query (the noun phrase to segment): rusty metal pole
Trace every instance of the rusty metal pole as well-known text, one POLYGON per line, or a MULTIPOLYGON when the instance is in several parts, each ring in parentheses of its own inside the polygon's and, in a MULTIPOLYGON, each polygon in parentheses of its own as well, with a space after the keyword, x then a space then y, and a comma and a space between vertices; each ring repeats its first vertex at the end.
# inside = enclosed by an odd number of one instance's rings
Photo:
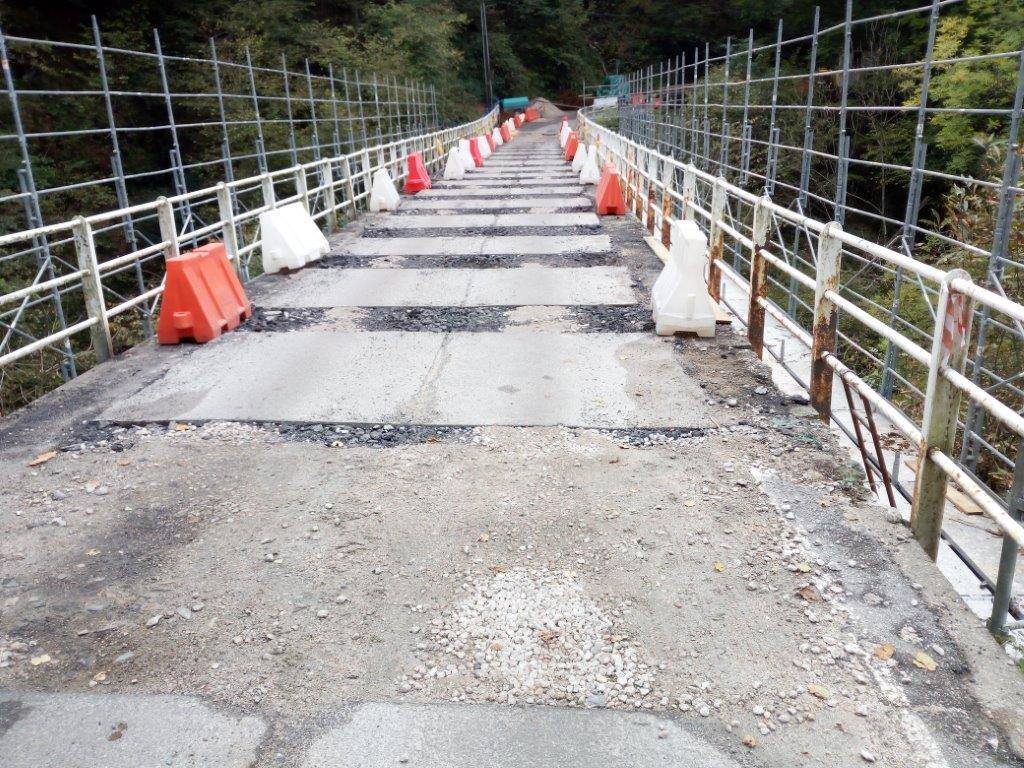
POLYGON ((725 180, 719 177, 714 184, 712 199, 709 245, 709 259, 708 282, 709 295, 716 302, 721 302, 721 279, 718 261, 722 258, 724 250, 724 232, 721 226, 726 200, 725 180))
POLYGON ((940 286, 922 420, 922 436, 911 511, 911 529, 925 551, 933 560, 937 557, 946 497, 947 475, 931 458, 934 450, 951 456, 956 434, 961 390, 945 377, 946 370, 963 373, 969 345, 974 302, 969 296, 951 291, 951 282, 957 279, 971 281, 966 270, 958 269, 947 273, 940 286))
POLYGON ((764 194, 754 205, 751 266, 749 283, 750 287, 748 314, 748 336, 754 353, 759 359, 763 356, 765 320, 765 309, 760 302, 767 295, 767 263, 763 255, 763 249, 766 243, 771 217, 769 206, 771 198, 764 194))
POLYGON ((667 158, 663 166, 663 181, 664 185, 662 199, 662 220, 661 241, 663 246, 667 248, 670 246, 670 223, 673 211, 673 199, 671 194, 674 184, 674 166, 667 158))
POLYGON ((838 312, 837 307, 827 294, 838 289, 842 249, 841 242, 835 235, 842 227, 836 222, 829 222, 822 231, 819 237, 812 336, 810 394, 811 403, 826 424, 830 418, 833 380, 833 369, 824 358, 826 354, 834 352, 836 347, 838 312))

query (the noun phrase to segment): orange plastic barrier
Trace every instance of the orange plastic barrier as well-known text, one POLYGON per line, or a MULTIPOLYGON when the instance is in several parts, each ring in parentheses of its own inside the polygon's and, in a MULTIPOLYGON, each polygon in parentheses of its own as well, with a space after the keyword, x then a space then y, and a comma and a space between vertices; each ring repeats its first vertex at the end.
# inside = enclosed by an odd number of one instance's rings
POLYGON ((431 180, 423 162, 422 157, 420 153, 410 153, 407 159, 408 172, 403 191, 407 194, 412 194, 427 189, 431 189, 431 180))
POLYGON ((475 138, 476 137, 469 139, 469 147, 471 156, 476 167, 483 167, 484 162, 475 138))
POLYGON ((492 133, 485 133, 484 136, 492 153, 496 150, 496 144, 491 134, 492 133))
POLYGON ((565 145, 564 158, 567 161, 572 161, 579 143, 577 134, 574 131, 570 133, 565 145))
POLYGON ((162 344, 177 344, 186 338, 203 344, 218 337, 225 331, 233 329, 252 314, 252 308, 233 268, 228 260, 223 243, 212 243, 166 261, 166 281, 157 330, 158 341, 162 344))
POLYGON ((526 122, 531 122, 535 120, 539 119, 539 114, 537 110, 532 107, 528 107, 525 111, 525 118, 526 122))
POLYGON ((521 113, 517 113, 514 117, 515 128, 520 128, 524 121, 523 117, 521 113))
POLYGON ((499 129, 500 134, 504 143, 507 143, 511 141, 511 135, 508 128, 505 124, 502 124, 499 129))
POLYGON ((596 193, 596 214, 601 215, 625 215, 627 211, 621 188, 618 169, 610 162, 605 165, 596 193))

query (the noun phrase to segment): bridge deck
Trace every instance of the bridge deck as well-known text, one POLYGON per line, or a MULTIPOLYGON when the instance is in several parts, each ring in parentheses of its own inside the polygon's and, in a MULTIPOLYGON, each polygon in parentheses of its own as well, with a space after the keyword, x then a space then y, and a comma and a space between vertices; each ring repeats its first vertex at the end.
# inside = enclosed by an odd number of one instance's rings
POLYGON ((884 509, 856 499, 860 474, 809 409, 780 395, 741 337, 722 327, 716 340, 660 339, 651 333, 647 295, 659 267, 635 221, 592 218, 586 197, 555 152, 553 123, 540 120, 468 178, 407 199, 398 214, 368 217, 345 229, 322 265, 255 283, 256 316, 246 327, 204 347, 138 348, 52 394, 3 424, 0 470, 9 481, 0 520, 0 754, 3 765, 417 766, 744 766, 943 766, 1012 764, 1010 737, 1021 739, 1021 680, 900 525, 887 524, 884 509), (33 467, 29 460, 56 445, 65 450, 33 467))

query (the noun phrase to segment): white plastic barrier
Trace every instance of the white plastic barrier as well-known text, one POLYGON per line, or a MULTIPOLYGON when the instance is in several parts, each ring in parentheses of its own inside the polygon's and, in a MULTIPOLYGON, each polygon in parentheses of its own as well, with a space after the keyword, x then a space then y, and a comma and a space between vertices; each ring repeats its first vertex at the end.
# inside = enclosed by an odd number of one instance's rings
POLYGON ((562 148, 564 148, 568 139, 571 130, 569 126, 567 121, 563 122, 559 134, 559 143, 562 148))
POLYGON ((476 142, 478 151, 480 152, 481 156, 485 160, 491 156, 491 148, 485 136, 479 136, 474 139, 476 142))
POLYGON ((468 172, 472 170, 476 167, 470 149, 469 140, 465 139, 459 139, 458 144, 460 159, 463 165, 464 170, 468 172))
POLYGON ((465 176, 466 171, 461 158, 461 154, 457 147, 453 147, 448 153, 448 157, 443 176, 444 180, 458 180, 465 176))
POLYGON ((400 196, 391 178, 386 169, 382 168, 374 173, 368 207, 371 212, 390 211, 397 210, 400 203, 400 196))
POLYGON ((298 269, 326 254, 329 250, 329 243, 314 221, 301 203, 296 202, 261 213, 259 219, 262 241, 262 257, 264 272, 273 274, 285 269, 298 269))
POLYGON ((713 306, 704 277, 704 269, 707 262, 708 240, 694 221, 673 221, 671 228, 671 245, 667 262, 653 287, 652 294, 653 317, 657 334, 663 336, 671 335, 678 332, 692 332, 702 337, 713 337, 715 333, 715 318, 713 306))
POLYGON ((572 171, 579 174, 582 170, 587 158, 587 147, 581 140, 577 145, 576 150, 573 156, 571 166, 572 171))
POLYGON ((593 144, 588 147, 586 160, 580 172, 579 179, 580 183, 586 185, 597 185, 600 180, 600 169, 597 162, 596 145, 593 144))
POLYGON ((492 131, 491 135, 494 142, 496 146, 501 146, 504 144, 504 140, 502 138, 500 130, 497 126, 492 131))

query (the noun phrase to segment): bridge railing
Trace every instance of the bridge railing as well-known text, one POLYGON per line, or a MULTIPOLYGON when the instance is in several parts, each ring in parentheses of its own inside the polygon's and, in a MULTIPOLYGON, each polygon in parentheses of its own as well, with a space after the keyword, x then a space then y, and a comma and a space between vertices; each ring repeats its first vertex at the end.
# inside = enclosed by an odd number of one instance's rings
POLYGON ((70 247, 76 268, 48 279, 41 269, 30 284, 0 295, 0 308, 22 306, 55 290, 81 293, 85 317, 0 354, 0 369, 87 331, 96 360, 105 361, 115 352, 110 321, 128 310, 145 304, 149 313, 156 313, 164 286, 160 275, 152 287, 143 286, 132 296, 110 293, 110 278, 145 261, 175 257, 185 248, 211 238, 224 241, 229 258, 243 280, 260 273, 259 258, 262 241, 258 225, 259 214, 278 206, 300 201, 328 233, 336 228, 341 216, 354 216, 366 205, 373 173, 384 167, 399 184, 408 173, 406 158, 412 152, 420 152, 428 169, 439 165, 459 139, 490 130, 495 125, 497 109, 474 121, 417 136, 401 138, 350 152, 230 181, 222 181, 212 186, 0 236, 0 250, 28 248, 46 238, 51 248, 70 247), (95 235, 130 217, 155 217, 159 225, 159 240, 104 260, 99 259, 95 235), (189 219, 204 222, 190 227, 189 219))
MULTIPOLYGON (((16 293, 21 299, 0 304, 0 373, 0 415, 68 379, 93 363, 92 351, 73 330, 87 321, 74 239, 66 227, 46 228, 75 215, 115 209, 121 214, 92 225, 108 304, 119 307, 144 292, 148 296, 117 316, 112 329, 116 346, 124 348, 152 334, 161 268, 161 232, 155 209, 147 204, 163 193, 171 201, 180 234, 214 228, 220 214, 214 184, 224 180, 234 214, 248 224, 252 209, 263 205, 262 185, 245 181, 268 172, 279 197, 297 195, 292 168, 356 153, 367 147, 376 161, 376 147, 431 133, 443 125, 434 87, 408 79, 307 60, 295 61, 265 49, 251 55, 247 47, 211 40, 204 50, 168 51, 155 29, 150 44, 130 48, 113 40, 131 35, 123 30, 104 34, 95 20, 77 40, 37 39, 0 30, 0 232, 33 231, 33 237, 0 251, 0 294, 16 293), (55 344, 45 341, 55 334, 63 338, 55 344), (26 346, 37 352, 25 357, 26 346)), ((239 230, 242 275, 259 265, 249 226, 239 230)), ((308 188, 327 194, 311 172, 308 188)))
MULTIPOLYGON (((708 288, 713 297, 728 304, 721 282, 726 279, 748 295, 747 307, 729 307, 746 324, 752 348, 760 356, 765 350, 785 363, 784 356, 765 341, 765 320, 768 315, 810 351, 811 369, 807 382, 791 371, 808 391, 812 404, 826 420, 832 415, 833 384, 836 378, 879 412, 917 449, 915 487, 906 496, 912 505, 911 528, 931 558, 937 556, 948 481, 955 483, 999 528, 1004 537, 1004 565, 1024 543, 1020 501, 1024 494, 1024 462, 1018 462, 1018 475, 1010 494, 1011 505, 961 464, 954 448, 961 425, 961 401, 985 410, 998 424, 1024 438, 1024 416, 963 374, 976 310, 982 307, 1007 324, 1024 323, 1024 306, 976 284, 963 269, 942 270, 885 246, 843 230, 837 222, 819 220, 657 150, 623 136, 601 125, 588 110, 580 114, 581 129, 586 141, 595 144, 601 161, 614 163, 622 177, 629 209, 667 246, 673 220, 694 220, 709 236, 708 288), (939 298, 928 338, 922 342, 876 316, 869 298, 841 289, 843 265, 856 271, 866 263, 879 264, 929 286, 939 298), (921 412, 902 407, 879 391, 840 348, 839 314, 883 343, 892 343, 918 367, 926 382, 921 412), (791 285, 799 288, 806 311, 793 313, 783 304, 792 294, 791 285), (803 244, 802 256, 791 247, 795 238, 803 244)), ((1001 570, 996 591, 1005 598, 992 619, 1002 627, 1014 571, 1012 562, 1001 570)))

